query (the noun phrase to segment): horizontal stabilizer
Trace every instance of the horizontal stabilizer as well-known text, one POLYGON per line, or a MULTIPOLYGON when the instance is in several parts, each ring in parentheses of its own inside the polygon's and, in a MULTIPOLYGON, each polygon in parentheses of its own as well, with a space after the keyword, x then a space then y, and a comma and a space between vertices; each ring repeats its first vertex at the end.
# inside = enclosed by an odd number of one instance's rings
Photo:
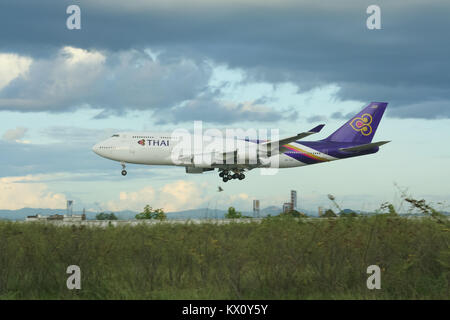
POLYGON ((349 152, 359 152, 372 149, 380 146, 390 142, 391 141, 381 141, 379 142, 372 143, 366 144, 364 144, 352 147, 345 148, 341 148, 339 149, 340 151, 349 152))

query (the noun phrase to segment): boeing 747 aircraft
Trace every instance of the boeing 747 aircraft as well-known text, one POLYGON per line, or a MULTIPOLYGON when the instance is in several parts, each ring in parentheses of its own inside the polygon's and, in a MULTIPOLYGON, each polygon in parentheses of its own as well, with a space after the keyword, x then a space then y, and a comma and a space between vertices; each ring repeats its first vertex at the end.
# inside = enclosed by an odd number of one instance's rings
POLYGON ((327 138, 316 141, 299 141, 308 136, 320 132, 324 125, 319 125, 308 131, 293 136, 278 140, 263 140, 246 138, 228 137, 221 138, 190 135, 179 135, 171 133, 141 132, 123 132, 115 134, 110 138, 95 145, 92 150, 102 157, 120 162, 122 166, 122 176, 126 175, 126 163, 153 165, 171 165, 185 167, 186 173, 201 173, 218 169, 220 177, 226 182, 232 179, 237 179, 241 180, 245 178, 244 172, 257 168, 291 168, 370 154, 378 152, 380 146, 391 141, 371 142, 387 105, 385 102, 372 102, 327 138), (206 145, 205 140, 210 141, 206 145))

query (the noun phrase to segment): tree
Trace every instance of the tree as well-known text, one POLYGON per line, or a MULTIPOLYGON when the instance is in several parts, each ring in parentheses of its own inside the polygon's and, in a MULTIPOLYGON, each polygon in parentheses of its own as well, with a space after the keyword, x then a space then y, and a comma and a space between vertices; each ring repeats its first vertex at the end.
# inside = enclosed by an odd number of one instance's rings
POLYGON ((358 217, 358 214, 355 212, 350 210, 348 211, 344 211, 340 212, 339 216, 345 218, 358 217))
POLYGON ((225 215, 225 218, 228 219, 236 219, 241 218, 243 217, 241 212, 237 212, 234 207, 230 207, 229 206, 228 211, 225 215))
POLYGON ((108 213, 102 212, 96 215, 96 220, 118 220, 117 216, 113 213, 108 213))
POLYGON ((135 216, 136 219, 151 219, 162 220, 166 220, 167 216, 166 215, 162 209, 154 209, 148 205, 147 204, 144 208, 144 211, 140 213, 135 216))
POLYGON ((333 210, 329 209, 327 209, 323 215, 320 217, 328 218, 333 217, 337 217, 337 216, 334 212, 333 210))
POLYGON ((306 215, 305 214, 300 212, 296 210, 291 210, 287 212, 283 212, 279 215, 282 217, 290 217, 299 218, 306 217, 306 215))

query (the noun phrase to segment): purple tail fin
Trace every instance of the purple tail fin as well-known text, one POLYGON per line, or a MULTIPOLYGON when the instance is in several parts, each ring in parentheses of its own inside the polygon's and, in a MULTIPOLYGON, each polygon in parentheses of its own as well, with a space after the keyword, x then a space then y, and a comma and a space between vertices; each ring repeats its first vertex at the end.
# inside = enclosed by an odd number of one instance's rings
POLYGON ((382 102, 371 102, 371 103, 336 131, 324 140, 335 142, 341 142, 370 143, 374 135, 388 103, 382 102))

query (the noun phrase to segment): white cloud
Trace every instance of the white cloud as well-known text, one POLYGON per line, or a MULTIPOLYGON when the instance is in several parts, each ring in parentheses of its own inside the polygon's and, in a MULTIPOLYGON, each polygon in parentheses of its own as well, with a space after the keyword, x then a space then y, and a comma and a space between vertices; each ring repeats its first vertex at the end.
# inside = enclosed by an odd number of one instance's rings
POLYGON ((30 67, 32 63, 32 59, 27 57, 22 57, 16 54, 10 54, 0 53, 0 90, 7 85, 13 80, 18 77, 26 75, 26 74, 30 67))
POLYGON ((26 142, 27 141, 22 141, 28 129, 24 127, 15 127, 17 128, 8 130, 3 134, 2 139, 8 141, 22 142, 26 142))
POLYGON ((88 51, 84 49, 77 48, 68 46, 61 48, 61 55, 65 57, 66 63, 71 66, 75 66, 78 64, 90 64, 97 65, 101 64, 105 61, 106 57, 101 53, 97 51, 88 51))
POLYGON ((134 210, 138 211, 143 209, 147 204, 154 208, 161 208, 167 212, 192 209, 197 208, 206 201, 205 196, 205 185, 199 185, 189 181, 181 180, 167 184, 157 189, 150 186, 145 187, 140 190, 133 192, 120 192, 118 200, 109 201, 106 205, 107 210, 115 211, 128 210, 134 210))
POLYGON ((37 182, 39 178, 35 176, 29 175, 28 176, 16 177, 10 177, 0 178, 0 208, 2 209, 15 210, 27 207, 34 208, 44 208, 59 209, 65 207, 66 199, 65 195, 58 193, 51 192, 46 184, 37 182))

